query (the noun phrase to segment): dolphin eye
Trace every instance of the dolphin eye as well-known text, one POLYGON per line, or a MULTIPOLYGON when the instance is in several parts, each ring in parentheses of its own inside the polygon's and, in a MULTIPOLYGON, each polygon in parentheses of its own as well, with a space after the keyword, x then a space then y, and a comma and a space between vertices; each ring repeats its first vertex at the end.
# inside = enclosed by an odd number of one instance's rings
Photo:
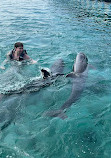
POLYGON ((87 58, 85 56, 81 56, 82 63, 85 59, 87 58))
POLYGON ((86 57, 87 56, 83 55, 83 59, 86 59, 86 57))
POLYGON ((84 54, 81 54, 80 59, 83 60, 86 58, 84 54))
POLYGON ((88 64, 88 58, 86 56, 86 61, 88 64))

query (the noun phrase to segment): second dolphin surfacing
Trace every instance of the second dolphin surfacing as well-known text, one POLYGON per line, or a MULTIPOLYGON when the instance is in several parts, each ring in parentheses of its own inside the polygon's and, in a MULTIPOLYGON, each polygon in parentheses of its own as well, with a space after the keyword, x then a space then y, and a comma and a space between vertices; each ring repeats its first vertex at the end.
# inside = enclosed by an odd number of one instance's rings
POLYGON ((71 77, 72 79, 72 90, 70 95, 67 101, 63 104, 59 110, 50 111, 45 113, 45 116, 55 117, 59 117, 63 119, 65 119, 67 117, 64 112, 68 108, 79 99, 84 89, 87 77, 88 71, 88 60, 85 54, 81 53, 78 53, 76 59, 76 60, 73 67, 73 72, 72 72, 65 77, 71 77))

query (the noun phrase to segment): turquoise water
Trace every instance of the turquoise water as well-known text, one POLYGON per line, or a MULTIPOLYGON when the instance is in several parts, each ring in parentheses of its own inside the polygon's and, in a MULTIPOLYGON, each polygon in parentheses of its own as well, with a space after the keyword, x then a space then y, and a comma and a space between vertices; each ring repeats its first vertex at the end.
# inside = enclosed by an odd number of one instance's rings
POLYGON ((34 65, 20 65, 16 63, 17 67, 8 63, 5 70, 0 70, 0 93, 10 89, 15 89, 23 86, 33 78, 40 76, 40 67, 50 67, 57 59, 62 58, 65 63, 64 73, 67 73, 71 71, 74 60, 78 52, 84 52, 88 57, 89 63, 95 67, 95 69, 90 69, 89 72, 86 87, 80 99, 69 108, 66 113, 69 118, 62 120, 59 118, 51 118, 43 116, 45 112, 51 109, 56 109, 60 108, 70 95, 71 89, 71 83, 65 77, 60 77, 57 82, 34 93, 26 93, 19 95, 14 95, 7 97, 0 102, 0 126, 2 127, 4 123, 10 120, 11 122, 7 128, 0 132, 0 157, 3 158, 79 158, 111 158, 111 98, 110 94, 111 86, 111 4, 102 2, 85 0, 11 0, 0 1, 0 64, 5 58, 6 53, 12 49, 15 42, 20 41, 24 43, 24 46, 31 58, 38 60, 38 64, 34 65))

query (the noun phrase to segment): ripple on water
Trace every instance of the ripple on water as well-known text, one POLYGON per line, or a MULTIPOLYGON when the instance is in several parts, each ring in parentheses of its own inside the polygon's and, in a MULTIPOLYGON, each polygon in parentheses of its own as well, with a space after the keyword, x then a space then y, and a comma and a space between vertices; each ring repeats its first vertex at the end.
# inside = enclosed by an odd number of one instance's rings
POLYGON ((65 74, 71 72, 75 56, 79 52, 85 52, 89 59, 89 63, 95 67, 94 69, 90 69, 85 89, 79 101, 75 103, 67 110, 66 114, 68 117, 65 121, 58 118, 52 118, 44 117, 44 113, 51 109, 56 109, 60 108, 70 95, 71 89, 71 83, 66 78, 62 77, 48 87, 44 88, 37 92, 9 96, 3 99, 0 103, 0 128, 6 121, 11 120, 11 123, 0 134, 0 157, 35 158, 79 158, 109 158, 111 145, 110 138, 110 113, 111 115, 110 104, 111 101, 110 96, 110 70, 111 64, 110 60, 111 40, 111 4, 97 1, 81 0, 76 1, 56 0, 18 0, 7 0, 1 2, 0 19, 0 62, 2 62, 5 58, 6 53, 13 49, 13 45, 16 41, 20 41, 24 43, 24 46, 31 58, 38 59, 38 65, 17 65, 17 69, 15 65, 6 64, 6 71, 0 71, 0 92, 5 92, 11 89, 16 89, 23 86, 36 76, 40 75, 39 71, 41 67, 51 67, 55 60, 59 58, 63 58, 65 62, 65 74))

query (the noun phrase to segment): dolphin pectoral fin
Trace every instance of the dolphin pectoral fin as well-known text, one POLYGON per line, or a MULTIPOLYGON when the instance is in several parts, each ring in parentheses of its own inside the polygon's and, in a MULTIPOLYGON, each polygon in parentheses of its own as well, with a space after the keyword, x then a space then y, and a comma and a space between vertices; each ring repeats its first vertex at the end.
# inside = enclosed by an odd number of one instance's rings
POLYGON ((96 70, 96 67, 90 64, 88 64, 88 66, 91 70, 92 69, 96 70))
POLYGON ((2 131, 9 126, 12 122, 12 120, 7 121, 1 128, 0 131, 2 131))
POLYGON ((60 114, 57 116, 63 120, 67 118, 68 118, 66 114, 64 112, 60 114))
POLYGON ((46 116, 53 117, 58 117, 62 119, 68 118, 67 117, 64 112, 63 110, 53 110, 55 111, 50 111, 45 113, 44 115, 46 116))
POLYGON ((77 76, 73 73, 73 72, 68 74, 67 73, 66 77, 70 77, 73 78, 77 76))

